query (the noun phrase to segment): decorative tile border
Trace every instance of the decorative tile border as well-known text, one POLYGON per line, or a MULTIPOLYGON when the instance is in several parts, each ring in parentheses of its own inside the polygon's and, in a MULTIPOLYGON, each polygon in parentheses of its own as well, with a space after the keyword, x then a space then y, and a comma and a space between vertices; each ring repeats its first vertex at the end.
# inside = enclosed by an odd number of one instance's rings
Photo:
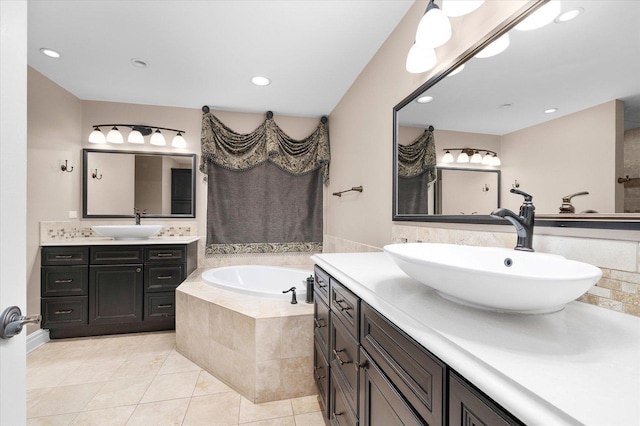
MULTIPOLYGON (((40 243, 48 242, 63 241, 72 239, 85 238, 91 238, 100 237, 90 227, 97 224, 104 225, 122 224, 122 222, 110 221, 42 221, 40 224, 40 243)), ((145 221, 145 223, 152 224, 162 224, 163 228, 159 231, 158 236, 168 237, 181 236, 197 236, 197 223, 194 221, 172 221, 166 222, 157 222, 145 221)))

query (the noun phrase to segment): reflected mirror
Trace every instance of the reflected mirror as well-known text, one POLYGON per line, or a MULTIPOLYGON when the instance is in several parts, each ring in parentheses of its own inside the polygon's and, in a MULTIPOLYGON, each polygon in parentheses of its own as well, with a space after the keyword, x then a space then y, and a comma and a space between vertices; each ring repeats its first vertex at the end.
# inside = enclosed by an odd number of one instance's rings
POLYGON ((170 217, 191 218, 195 217, 195 180, 196 154, 174 154, 147 152, 115 151, 83 149, 83 218, 94 218, 134 217, 135 208, 148 217, 170 217))
MULTIPOLYGON (((633 221, 640 219, 640 73, 640 1, 562 1, 562 13, 575 10, 580 12, 573 20, 563 21, 559 19, 541 28, 528 31, 509 30, 509 48, 496 56, 487 58, 471 57, 459 73, 435 77, 395 108, 394 161, 394 220, 482 222, 480 217, 471 218, 468 212, 476 212, 488 222, 491 210, 469 195, 462 197, 454 209, 433 209, 411 214, 398 208, 406 203, 404 197, 416 197, 402 190, 398 170, 398 146, 412 143, 432 125, 435 157, 432 167, 473 167, 500 171, 502 186, 489 189, 498 191, 501 207, 517 210, 523 199, 508 192, 514 186, 533 195, 537 218, 550 219, 549 224, 569 219, 587 222, 591 219, 633 221), (500 158, 500 166, 456 162, 455 157, 465 149, 471 154, 493 152, 500 158), (447 148, 452 148, 453 163, 442 162, 447 148), (431 102, 419 103, 418 99, 426 96, 432 98, 431 102)), ((451 192, 462 195, 463 187, 482 187, 482 181, 443 187, 441 197, 445 201, 451 192)))

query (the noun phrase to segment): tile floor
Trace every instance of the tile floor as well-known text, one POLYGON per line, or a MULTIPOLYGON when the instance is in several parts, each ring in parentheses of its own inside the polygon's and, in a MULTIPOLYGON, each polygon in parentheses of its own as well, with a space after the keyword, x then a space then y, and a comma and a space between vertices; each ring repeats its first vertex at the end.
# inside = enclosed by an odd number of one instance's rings
POLYGON ((53 340, 27 355, 27 407, 28 425, 139 425, 150 426, 173 425, 226 425, 325 426, 317 396, 257 404, 252 403, 175 351, 175 332, 161 332, 77 339, 53 340))

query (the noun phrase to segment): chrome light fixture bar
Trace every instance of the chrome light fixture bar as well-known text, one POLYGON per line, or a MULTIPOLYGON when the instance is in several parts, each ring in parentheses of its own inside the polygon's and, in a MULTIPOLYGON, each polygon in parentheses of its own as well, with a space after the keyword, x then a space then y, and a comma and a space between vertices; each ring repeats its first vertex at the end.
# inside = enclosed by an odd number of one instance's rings
POLYGON ((162 130, 176 133, 171 142, 171 146, 175 148, 186 148, 186 141, 183 136, 184 130, 173 129, 156 126, 139 125, 129 124, 99 124, 93 126, 94 130, 89 134, 88 142, 98 144, 112 143, 117 144, 124 143, 124 139, 118 127, 127 127, 132 129, 127 138, 127 142, 137 144, 144 144, 144 137, 153 134, 150 139, 150 144, 158 146, 166 146, 166 141, 161 131, 162 130), (106 136, 101 130, 101 127, 111 128, 106 136))
POLYGON ((490 166, 501 166, 501 161, 496 152, 487 149, 467 148, 444 148, 445 153, 441 159, 442 163, 464 163, 480 164, 490 166), (460 151, 460 152, 455 160, 451 151, 460 151), (484 156, 480 153, 484 151, 484 156))

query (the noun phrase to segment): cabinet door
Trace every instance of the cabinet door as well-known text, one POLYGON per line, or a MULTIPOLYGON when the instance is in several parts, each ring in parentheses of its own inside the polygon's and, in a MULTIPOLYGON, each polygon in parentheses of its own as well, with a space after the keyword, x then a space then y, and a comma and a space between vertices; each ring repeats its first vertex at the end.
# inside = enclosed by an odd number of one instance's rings
POLYGON ((360 357, 361 361, 360 384, 360 405, 359 418, 361 426, 395 426, 428 425, 418 417, 393 385, 381 372, 373 361, 367 356, 366 352, 361 349, 360 357))
POLYGON ((325 417, 329 418, 329 386, 330 380, 329 365, 316 338, 314 341, 314 378, 323 407, 323 413, 325 417))
POLYGON ((126 265, 122 266, 90 266, 90 299, 89 306, 90 324, 110 324, 133 323, 142 321, 143 313, 143 272, 142 265, 126 265))

